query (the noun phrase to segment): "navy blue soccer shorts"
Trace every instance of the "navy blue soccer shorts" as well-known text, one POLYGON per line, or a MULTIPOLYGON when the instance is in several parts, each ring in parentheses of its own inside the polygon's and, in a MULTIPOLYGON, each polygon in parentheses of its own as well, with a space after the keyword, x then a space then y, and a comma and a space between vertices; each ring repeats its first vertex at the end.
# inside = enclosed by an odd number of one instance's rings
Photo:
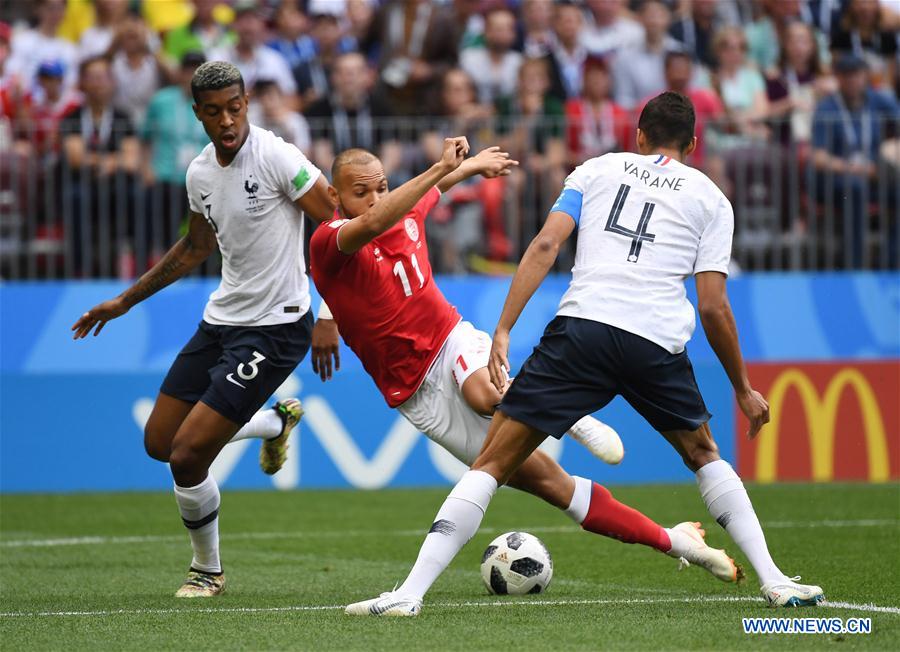
POLYGON ((310 347, 314 318, 310 310, 295 323, 250 327, 216 325, 201 321, 195 334, 178 354, 160 388, 161 393, 191 403, 202 402, 231 421, 243 426, 258 411, 305 357, 310 347))
POLYGON ((501 401, 500 408, 507 416, 559 439, 579 419, 604 407, 619 394, 658 431, 696 430, 711 418, 698 388, 687 352, 673 354, 647 339, 604 323, 572 317, 557 316, 548 325, 539 343, 525 363, 501 401))

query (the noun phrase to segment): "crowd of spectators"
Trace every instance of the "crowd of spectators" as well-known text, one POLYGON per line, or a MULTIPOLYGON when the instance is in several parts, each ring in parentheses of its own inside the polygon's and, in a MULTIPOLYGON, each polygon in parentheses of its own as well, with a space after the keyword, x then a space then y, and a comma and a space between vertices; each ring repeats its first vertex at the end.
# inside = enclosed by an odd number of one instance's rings
MULTIPOLYGON (((522 164, 509 179, 471 181, 447 196, 435 213, 433 257, 437 270, 458 273, 487 262, 514 261, 539 225, 568 172, 589 157, 632 148, 637 117, 648 99, 667 89, 684 93, 694 101, 700 145, 689 163, 703 169, 735 201, 739 220, 748 185, 783 178, 788 167, 799 171, 796 191, 813 207, 802 220, 773 205, 777 218, 765 227, 804 237, 819 206, 835 205, 844 266, 859 266, 869 259, 868 221, 877 195, 896 213, 900 160, 897 131, 900 72, 900 3, 894 0, 488 0, 169 0, 37 0, 10 3, 0 14, 0 185, 13 193, 0 204, 3 220, 18 210, 26 222, 43 225, 27 234, 63 240, 69 273, 82 276, 135 273, 153 261, 179 232, 185 215, 185 170, 207 141, 192 112, 189 81, 203 60, 229 60, 241 70, 251 96, 251 121, 294 143, 325 171, 338 151, 363 146, 379 154, 392 183, 399 183, 439 156, 443 135, 467 135, 475 148, 499 144, 522 164), (104 237, 114 239, 105 268, 94 250, 104 237), (134 253, 133 242, 145 242, 141 261, 121 261, 134 253), (23 196, 42 196, 23 209, 23 196)), ((896 214, 881 217, 879 246, 896 266, 896 214)))

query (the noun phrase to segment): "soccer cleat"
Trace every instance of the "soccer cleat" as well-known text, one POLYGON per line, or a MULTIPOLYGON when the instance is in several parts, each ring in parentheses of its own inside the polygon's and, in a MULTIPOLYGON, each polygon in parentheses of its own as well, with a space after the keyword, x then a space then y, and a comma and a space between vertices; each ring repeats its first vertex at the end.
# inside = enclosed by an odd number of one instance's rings
POLYGON ((304 412, 300 400, 296 398, 290 398, 275 403, 273 408, 280 417, 283 425, 281 433, 277 437, 264 440, 260 452, 260 465, 264 473, 271 475, 275 474, 281 469, 287 458, 288 440, 291 432, 299 422, 304 412))
POLYGON ((394 592, 384 592, 379 597, 348 605, 345 609, 345 614, 359 616, 377 616, 410 617, 417 616, 421 611, 422 601, 416 598, 400 596, 394 592))
POLYGON ((178 598, 202 598, 211 597, 222 594, 225 590, 225 577, 223 573, 213 574, 193 569, 189 570, 188 576, 184 583, 174 595, 178 598))
POLYGON ((819 586, 798 584, 797 581, 802 579, 798 576, 779 582, 771 582, 763 585, 760 589, 770 607, 791 607, 816 606, 825 600, 823 589, 819 586))
POLYGON ((624 446, 617 432, 609 426, 591 416, 585 416, 573 425, 568 432, 571 437, 583 445, 598 459, 612 465, 619 464, 624 456, 624 446))
POLYGON ((682 522, 670 529, 670 538, 678 540, 673 541, 673 552, 666 553, 680 560, 680 569, 694 564, 705 569, 717 578, 725 582, 741 582, 745 577, 743 569, 721 549, 715 549, 707 545, 705 541, 705 532, 700 526, 700 522, 682 522))

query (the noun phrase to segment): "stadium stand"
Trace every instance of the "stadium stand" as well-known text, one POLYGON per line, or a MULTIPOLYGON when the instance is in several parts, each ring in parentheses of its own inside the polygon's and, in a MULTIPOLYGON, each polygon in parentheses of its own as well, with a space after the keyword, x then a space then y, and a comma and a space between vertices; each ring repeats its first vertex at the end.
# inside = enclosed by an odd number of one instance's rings
MULTIPOLYGON (((180 231, 185 219, 184 170, 207 141, 190 111, 189 74, 203 59, 227 58, 242 68, 256 105, 252 119, 298 145, 325 171, 338 150, 357 145, 379 151, 393 184, 409 178, 440 154, 434 143, 446 135, 467 135, 475 148, 499 143, 523 163, 512 177, 466 184, 442 200, 431 233, 434 270, 450 274, 509 268, 539 228, 566 175, 586 158, 631 146, 638 112, 649 96, 670 87, 690 95, 697 105, 703 142, 693 161, 729 195, 736 211, 735 262, 747 270, 896 269, 899 261, 900 122, 900 17, 895 4, 873 0, 672 0, 557 2, 546 0, 387 0, 181 1, 158 6, 137 0, 42 0, 4 3, 0 21, 0 277, 10 279, 132 278, 154 263, 180 231)), ((564 270, 572 261, 564 252, 558 264, 564 270)), ((213 260, 198 273, 216 274, 213 260)))

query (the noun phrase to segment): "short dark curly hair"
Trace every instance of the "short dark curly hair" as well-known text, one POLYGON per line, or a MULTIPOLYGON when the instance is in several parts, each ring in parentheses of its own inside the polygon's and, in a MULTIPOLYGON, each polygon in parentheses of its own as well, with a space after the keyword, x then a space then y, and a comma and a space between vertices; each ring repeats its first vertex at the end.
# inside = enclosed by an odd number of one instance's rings
POLYGON ((671 147, 683 152, 690 144, 694 137, 696 117, 694 108, 690 99, 679 93, 671 91, 666 91, 649 101, 643 110, 639 119, 638 128, 644 133, 649 145, 659 147, 671 147))
POLYGON ((238 68, 229 62, 221 61, 209 61, 199 66, 192 77, 191 84, 191 91, 195 102, 199 103, 198 94, 205 91, 227 88, 233 85, 239 85, 242 96, 245 91, 244 80, 238 68))

